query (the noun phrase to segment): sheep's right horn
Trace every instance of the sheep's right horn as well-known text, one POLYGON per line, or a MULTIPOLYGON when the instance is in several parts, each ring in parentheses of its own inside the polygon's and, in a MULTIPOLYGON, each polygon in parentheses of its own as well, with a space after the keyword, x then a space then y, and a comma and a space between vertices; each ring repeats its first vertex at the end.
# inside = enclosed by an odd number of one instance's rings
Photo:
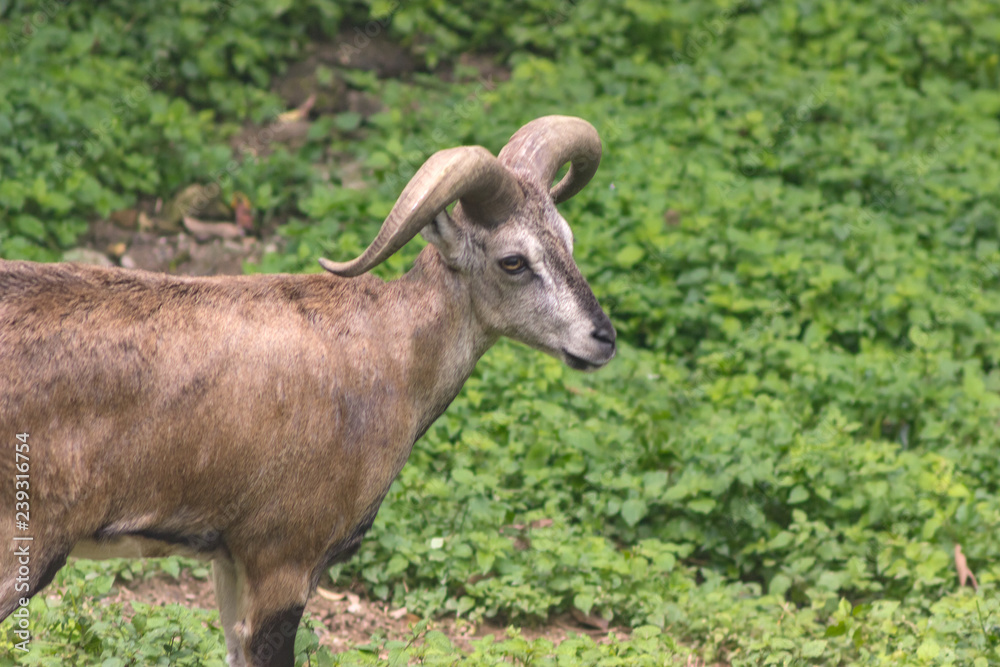
POLYGON ((582 190, 595 174, 600 162, 602 150, 599 136, 595 128, 588 122, 578 117, 552 115, 539 118, 526 124, 515 133, 499 154, 498 160, 516 173, 524 175, 548 189, 559 169, 567 162, 571 163, 570 169, 560 182, 549 190, 556 204, 561 203, 582 190))
POLYGON ((465 146, 440 151, 431 156, 421 167, 404 189, 376 237, 362 255, 349 262, 338 263, 323 259, 318 260, 324 269, 338 275, 349 277, 360 275, 381 263, 408 242, 438 214, 454 201, 460 200, 464 211, 475 222, 489 226, 496 225, 508 218, 520 206, 524 195, 513 174, 486 149, 479 146, 465 146))

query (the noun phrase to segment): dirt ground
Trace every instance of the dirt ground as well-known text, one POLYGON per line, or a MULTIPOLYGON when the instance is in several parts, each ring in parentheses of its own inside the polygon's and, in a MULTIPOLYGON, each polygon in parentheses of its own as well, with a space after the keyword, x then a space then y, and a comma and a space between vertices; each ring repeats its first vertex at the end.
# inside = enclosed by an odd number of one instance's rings
MULTIPOLYGON (((382 633, 390 640, 405 640, 411 637, 411 626, 421 619, 404 608, 394 608, 384 602, 369 600, 349 590, 321 587, 308 601, 305 615, 321 622, 320 643, 336 651, 343 651, 355 646, 367 644, 375 631, 382 633)), ((211 579, 199 580, 184 569, 177 580, 163 573, 145 580, 137 579, 131 582, 119 582, 104 603, 119 602, 126 604, 134 600, 155 605, 177 604, 208 609, 216 609, 214 589, 211 579)), ((522 635, 528 639, 545 638, 558 644, 571 633, 588 635, 597 641, 609 641, 612 636, 623 638, 629 635, 629 628, 615 627, 598 630, 599 619, 576 618, 567 614, 552 618, 545 625, 521 627, 522 635)), ((487 622, 475 624, 449 616, 432 620, 428 629, 442 631, 456 645, 467 650, 471 647, 468 640, 493 635, 499 638, 505 634, 507 627, 487 622)))

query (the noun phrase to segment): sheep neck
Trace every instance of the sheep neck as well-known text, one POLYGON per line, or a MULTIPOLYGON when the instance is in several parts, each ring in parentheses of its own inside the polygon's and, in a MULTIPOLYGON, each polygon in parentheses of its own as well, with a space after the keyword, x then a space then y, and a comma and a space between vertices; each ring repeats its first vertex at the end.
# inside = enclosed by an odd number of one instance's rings
POLYGON ((478 360, 496 340, 496 336, 486 331, 475 316, 468 285, 462 276, 446 266, 433 246, 429 246, 421 252, 413 269, 404 276, 389 284, 399 291, 399 301, 409 304, 408 320, 397 334, 406 342, 403 352, 407 366, 407 390, 416 409, 417 432, 421 435, 455 398, 474 369, 478 360))

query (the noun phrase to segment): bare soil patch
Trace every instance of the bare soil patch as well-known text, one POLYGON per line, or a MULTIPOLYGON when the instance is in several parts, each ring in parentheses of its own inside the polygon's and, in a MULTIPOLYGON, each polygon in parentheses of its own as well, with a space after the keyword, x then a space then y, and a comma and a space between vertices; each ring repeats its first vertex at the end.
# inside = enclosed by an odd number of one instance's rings
MULTIPOLYGON (((380 633, 390 640, 406 640, 412 637, 412 628, 421 618, 403 608, 395 608, 383 601, 371 600, 350 590, 321 587, 311 597, 306 608, 306 616, 318 620, 322 625, 320 644, 340 652, 369 642, 373 633, 380 633)), ((137 601, 158 606, 176 604, 212 610, 216 609, 213 581, 194 578, 186 569, 176 579, 162 573, 146 579, 117 583, 110 596, 103 600, 104 604, 119 602, 126 604, 126 618, 130 611, 129 602, 137 601)), ((630 629, 621 627, 599 630, 581 624, 570 614, 555 616, 543 625, 521 627, 521 635, 528 639, 544 638, 558 644, 572 634, 587 635, 598 641, 608 641, 614 636, 621 638, 628 636, 630 629)), ((466 651, 471 648, 469 641, 491 635, 500 638, 506 633, 506 627, 489 621, 478 624, 451 617, 433 619, 428 628, 443 632, 455 644, 466 651)))

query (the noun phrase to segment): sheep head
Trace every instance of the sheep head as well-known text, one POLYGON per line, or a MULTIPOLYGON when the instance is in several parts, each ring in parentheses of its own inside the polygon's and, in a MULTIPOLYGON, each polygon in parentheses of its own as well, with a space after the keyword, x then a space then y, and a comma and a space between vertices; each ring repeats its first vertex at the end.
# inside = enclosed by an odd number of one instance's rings
POLYGON ((465 280, 475 314, 485 331, 517 340, 560 359, 577 370, 593 370, 606 364, 615 354, 615 330, 572 258, 573 234, 555 206, 580 191, 595 174, 601 155, 601 144, 595 128, 581 118, 549 116, 530 122, 515 133, 496 158, 483 147, 471 146, 442 150, 431 156, 408 183, 372 244, 356 259, 343 263, 319 260, 326 270, 344 277, 358 276, 382 262, 419 233, 436 248, 445 264, 465 280), (560 182, 551 186, 557 171, 569 161, 570 169, 560 182), (457 202, 450 214, 445 210, 452 202, 457 202))

